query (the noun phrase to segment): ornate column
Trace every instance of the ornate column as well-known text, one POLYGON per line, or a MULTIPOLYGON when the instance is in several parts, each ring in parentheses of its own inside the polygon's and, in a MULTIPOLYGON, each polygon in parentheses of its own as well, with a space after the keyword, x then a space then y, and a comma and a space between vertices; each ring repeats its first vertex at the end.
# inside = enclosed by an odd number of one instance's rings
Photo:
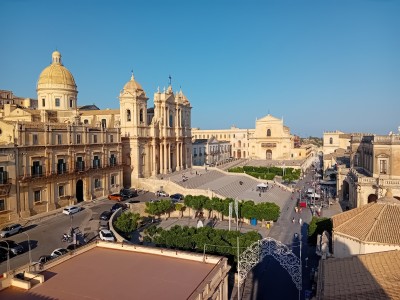
POLYGON ((156 143, 154 139, 153 138, 151 146, 152 148, 152 172, 152 176, 155 176, 157 173, 157 160, 156 162, 158 156, 156 154, 156 143))
POLYGON ((163 154, 163 174, 167 174, 168 172, 168 163, 167 158, 168 154, 167 147, 167 143, 168 142, 164 141, 163 146, 164 153, 163 154))

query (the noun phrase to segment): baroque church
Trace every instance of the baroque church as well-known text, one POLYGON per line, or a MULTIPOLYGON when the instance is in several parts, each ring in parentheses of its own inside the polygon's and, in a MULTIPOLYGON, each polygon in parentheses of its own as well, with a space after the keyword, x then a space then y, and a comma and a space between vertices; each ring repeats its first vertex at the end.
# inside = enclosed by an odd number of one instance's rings
POLYGON ((143 178, 165 174, 191 167, 191 105, 182 91, 173 93, 171 85, 161 93, 158 89, 154 96, 154 107, 148 107, 148 98, 144 90, 132 75, 119 94, 120 109, 110 109, 100 110, 95 105, 79 108, 78 103, 78 90, 73 75, 63 64, 60 52, 54 51, 52 55, 52 63, 41 72, 37 84, 37 100, 28 98, 14 101, 12 92, 0 90, 0 224, 3 219, 7 221, 40 213, 83 201, 87 201, 119 191, 123 187, 131 187, 137 178, 143 178))

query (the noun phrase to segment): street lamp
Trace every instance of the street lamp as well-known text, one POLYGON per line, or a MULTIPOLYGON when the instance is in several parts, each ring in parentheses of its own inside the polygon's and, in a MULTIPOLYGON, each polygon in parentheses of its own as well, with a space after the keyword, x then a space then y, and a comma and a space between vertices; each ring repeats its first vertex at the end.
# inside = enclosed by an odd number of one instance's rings
POLYGON ((32 262, 31 251, 30 238, 28 234, 29 233, 27 233, 23 231, 24 232, 20 232, 27 235, 28 241, 28 247, 29 263, 29 272, 30 270, 30 266, 31 268, 32 262))
POLYGON ((10 270, 10 260, 9 262, 10 256, 10 248, 9 244, 5 239, 4 241, 7 245, 7 274, 9 274, 10 270))

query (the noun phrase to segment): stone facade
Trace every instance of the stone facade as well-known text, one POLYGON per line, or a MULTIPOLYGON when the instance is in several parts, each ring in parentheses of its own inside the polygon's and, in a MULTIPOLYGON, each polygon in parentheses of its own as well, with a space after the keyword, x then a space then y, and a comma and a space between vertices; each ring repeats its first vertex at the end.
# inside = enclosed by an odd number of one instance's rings
POLYGON ((350 140, 351 134, 347 134, 337 130, 335 131, 327 131, 323 133, 323 155, 327 155, 334 152, 338 149, 342 149, 346 150, 349 148, 350 144, 350 140))
POLYGON ((231 151, 231 144, 227 141, 220 141, 213 137, 207 139, 197 139, 193 141, 192 146, 192 150, 193 158, 192 156, 193 165, 199 166, 208 165, 215 165, 220 163, 225 162, 232 156, 231 151))
POLYGON ((390 134, 392 135, 360 135, 352 135, 351 139, 350 154, 350 168, 346 168, 346 166, 342 165, 338 167, 337 186, 340 200, 347 201, 349 208, 359 207, 363 205, 374 201, 378 198, 383 196, 390 187, 395 198, 400 198, 400 135, 390 134))
POLYGON ((162 93, 158 91, 154 97, 155 108, 147 108, 147 98, 143 90, 133 77, 124 87, 120 94, 120 108, 103 110, 87 107, 80 112, 77 101, 78 90, 73 76, 62 63, 60 52, 56 51, 52 55, 52 63, 41 72, 37 85, 38 101, 28 101, 17 103, 10 101, 23 98, 14 97, 12 92, 1 91, 2 105, 0 112, 0 223, 9 222, 21 217, 25 217, 83 201, 87 201, 119 191, 124 186, 135 186, 135 179, 163 174, 191 167, 191 105, 182 92, 173 93, 171 86, 162 93))
POLYGON ((290 129, 284 125, 283 120, 268 115, 256 121, 255 129, 240 129, 234 126, 229 129, 219 130, 202 130, 198 128, 192 129, 192 133, 193 139, 208 139, 212 137, 223 140, 229 141, 232 146, 232 156, 235 158, 244 158, 268 160, 279 160, 302 159, 307 159, 303 155, 311 155, 313 149, 309 148, 302 149, 294 147, 294 136, 290 134, 290 129))

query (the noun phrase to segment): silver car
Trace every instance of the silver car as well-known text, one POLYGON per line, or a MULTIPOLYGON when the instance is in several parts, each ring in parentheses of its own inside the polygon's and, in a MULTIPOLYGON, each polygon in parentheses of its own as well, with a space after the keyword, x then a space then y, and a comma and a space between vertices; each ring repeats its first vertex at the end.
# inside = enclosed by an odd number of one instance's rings
POLYGON ((23 231, 23 229, 22 225, 18 224, 12 224, 3 228, 0 232, 0 237, 4 238, 19 233, 23 231))

